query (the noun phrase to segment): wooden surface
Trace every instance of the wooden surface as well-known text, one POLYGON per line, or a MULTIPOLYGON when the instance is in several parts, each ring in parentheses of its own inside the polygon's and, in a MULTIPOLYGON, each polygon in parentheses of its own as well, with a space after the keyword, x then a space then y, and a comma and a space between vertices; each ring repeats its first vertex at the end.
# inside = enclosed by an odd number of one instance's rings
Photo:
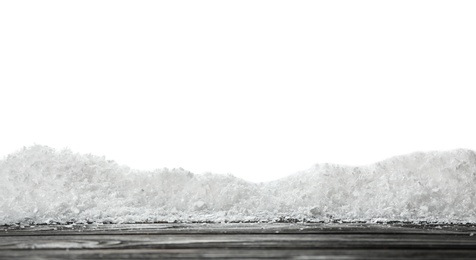
POLYGON ((67 225, 9 226, 0 226, 0 259, 146 259, 150 258, 215 259, 376 259, 398 258, 439 259, 459 258, 476 259, 476 227, 472 225, 417 225, 397 223, 391 224, 375 224, 273 223, 269 224, 255 223, 246 224, 169 224, 67 225))

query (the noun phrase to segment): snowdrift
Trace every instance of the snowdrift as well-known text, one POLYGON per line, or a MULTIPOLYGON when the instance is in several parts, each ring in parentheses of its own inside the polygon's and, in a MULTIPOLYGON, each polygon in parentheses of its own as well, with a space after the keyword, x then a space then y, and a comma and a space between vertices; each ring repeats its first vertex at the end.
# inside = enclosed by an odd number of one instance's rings
POLYGON ((230 175, 204 174, 194 174, 182 169, 158 169, 154 171, 136 171, 99 156, 75 154, 69 150, 57 151, 49 147, 36 145, 10 155, 0 162, 0 224, 9 224, 23 222, 33 223, 104 222, 122 223, 172 221, 273 221, 279 219, 290 219, 304 221, 418 221, 465 223, 476 223, 476 153, 469 150, 458 150, 443 152, 416 153, 396 157, 371 165, 357 167, 323 164, 276 181, 258 184, 245 181, 230 175))

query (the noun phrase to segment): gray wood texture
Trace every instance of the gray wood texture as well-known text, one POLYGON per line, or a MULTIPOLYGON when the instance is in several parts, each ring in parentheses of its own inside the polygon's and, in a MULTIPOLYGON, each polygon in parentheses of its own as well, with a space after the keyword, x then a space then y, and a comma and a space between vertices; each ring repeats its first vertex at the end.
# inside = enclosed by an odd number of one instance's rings
POLYGON ((336 223, 331 224, 319 223, 258 223, 192 224, 165 223, 161 224, 121 224, 31 225, 0 226, 0 259, 178 259, 409 259, 476 259, 476 227, 472 225, 407 224, 403 223, 382 224, 336 223))

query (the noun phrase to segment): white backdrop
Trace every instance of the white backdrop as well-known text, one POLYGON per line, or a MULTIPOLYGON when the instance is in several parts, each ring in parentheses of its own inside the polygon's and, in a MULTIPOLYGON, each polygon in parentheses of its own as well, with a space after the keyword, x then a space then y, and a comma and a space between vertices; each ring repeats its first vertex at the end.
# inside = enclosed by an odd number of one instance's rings
POLYGON ((229 173, 253 181, 272 180, 323 162, 357 165, 371 163, 394 155, 416 151, 462 148, 476 149, 475 96, 472 91, 476 86, 476 3, 472 1, 128 1, 0 1, 0 157, 35 143, 58 148, 68 147, 77 152, 101 155, 138 169, 182 167, 196 173, 206 172, 229 173))

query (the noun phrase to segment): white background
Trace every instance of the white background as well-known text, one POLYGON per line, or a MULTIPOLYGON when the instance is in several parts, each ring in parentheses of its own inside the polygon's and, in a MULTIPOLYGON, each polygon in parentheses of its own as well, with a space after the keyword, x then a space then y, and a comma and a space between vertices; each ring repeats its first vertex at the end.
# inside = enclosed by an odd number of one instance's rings
POLYGON ((68 147, 75 152, 101 155, 137 169, 145 169, 182 167, 193 172, 231 173, 251 181, 272 180, 323 162, 357 165, 371 163, 394 155, 418 151, 464 148, 476 149, 476 99, 473 90, 476 86, 476 2, 471 1, 223 1, 4 1, 0 2, 0 157, 33 144, 43 144, 59 149, 68 147))

